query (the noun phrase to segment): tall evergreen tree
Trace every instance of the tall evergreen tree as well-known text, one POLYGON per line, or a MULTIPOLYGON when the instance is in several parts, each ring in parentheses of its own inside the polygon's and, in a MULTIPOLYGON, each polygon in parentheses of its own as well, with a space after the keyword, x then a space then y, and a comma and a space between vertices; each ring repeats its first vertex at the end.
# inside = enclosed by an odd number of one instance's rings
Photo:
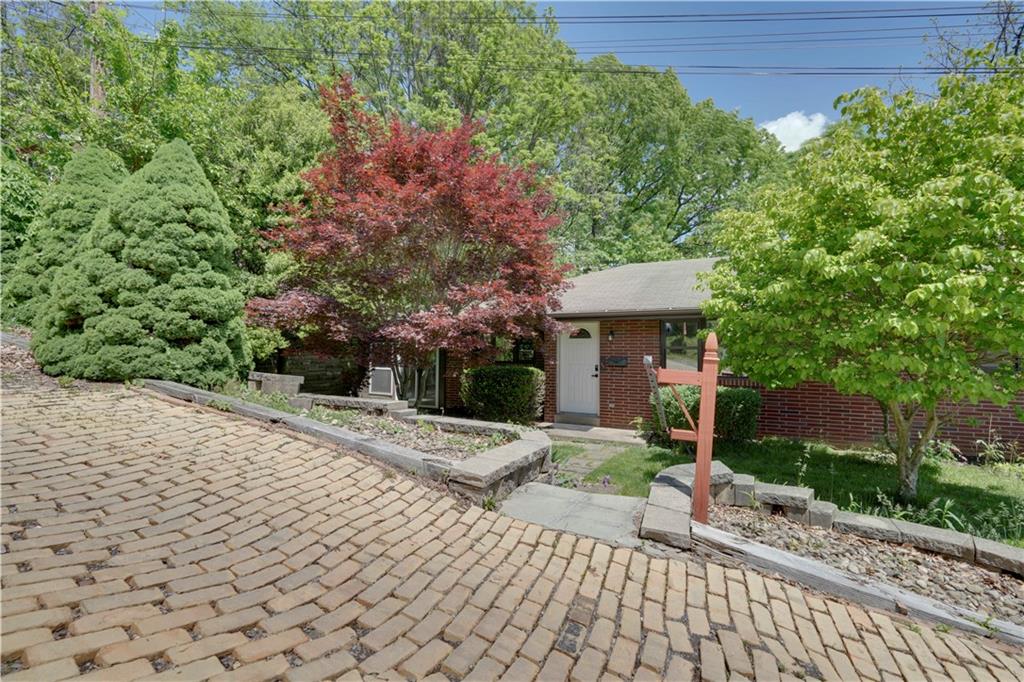
POLYGON ((78 256, 57 273, 48 302, 36 320, 32 349, 45 372, 92 379, 163 378, 203 386, 217 385, 235 377, 250 364, 250 353, 244 340, 243 297, 232 285, 234 240, 225 210, 186 142, 177 140, 159 147, 151 162, 130 177, 112 197, 109 210, 97 217, 78 256))
POLYGON ((37 215, 30 225, 9 278, 5 276, 3 302, 6 320, 30 325, 48 294, 51 281, 58 268, 72 259, 80 240, 89 229, 94 219, 110 199, 112 193, 127 175, 119 158, 109 151, 96 147, 87 147, 72 157, 64 167, 62 179, 45 194, 37 215))

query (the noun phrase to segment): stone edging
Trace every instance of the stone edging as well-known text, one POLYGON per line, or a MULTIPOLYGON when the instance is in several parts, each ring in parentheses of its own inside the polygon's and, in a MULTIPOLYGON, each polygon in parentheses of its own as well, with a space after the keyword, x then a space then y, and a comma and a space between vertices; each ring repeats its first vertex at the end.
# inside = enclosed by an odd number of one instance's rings
MULTIPOLYGON (((748 475, 734 473, 720 461, 712 462, 711 498, 714 503, 736 506, 755 507, 782 512, 787 518, 804 524, 856 535, 876 540, 911 545, 919 549, 941 554, 993 570, 1010 572, 1024 578, 1024 549, 955 531, 899 520, 838 510, 835 504, 814 499, 815 491, 811 488, 762 483, 748 475)), ((695 464, 680 464, 661 471, 652 483, 649 504, 675 511, 677 518, 666 524, 658 519, 659 512, 653 511, 647 530, 656 535, 672 528, 677 535, 681 525, 688 526, 690 512, 689 499, 695 464), (683 514, 686 518, 686 524, 681 524, 683 514), (677 491, 671 495, 666 489, 677 491), (687 497, 684 503, 679 497, 687 497)))
MULTIPOLYGON (((516 428, 509 425, 426 415, 394 415, 404 420, 430 422, 446 430, 481 433, 499 432, 517 435, 517 440, 489 449, 463 460, 454 460, 435 456, 336 426, 213 392, 170 381, 146 379, 143 385, 147 388, 169 396, 203 405, 222 406, 237 414, 262 421, 281 424, 305 434, 347 447, 406 471, 446 483, 450 489, 477 502, 489 497, 498 499, 550 467, 550 439, 543 432, 516 428)), ((316 399, 316 404, 330 404, 316 399)), ((319 399, 330 396, 314 396, 319 399)))
MULTIPOLYGON (((980 634, 991 634, 1018 644, 1024 644, 1024 627, 1002 620, 985 620, 977 613, 945 604, 900 588, 859 578, 817 561, 786 552, 692 521, 691 493, 696 464, 679 464, 661 471, 652 482, 639 533, 640 537, 686 549, 698 546, 778 573, 814 587, 872 606, 929 618, 980 634)), ((879 517, 840 511, 831 503, 814 500, 814 490, 809 488, 760 483, 752 476, 734 473, 720 461, 712 460, 710 498, 714 503, 748 507, 759 506, 781 511, 791 520, 880 540, 903 543, 981 565, 987 568, 1024 575, 1024 550, 1000 543, 952 531, 879 517)))

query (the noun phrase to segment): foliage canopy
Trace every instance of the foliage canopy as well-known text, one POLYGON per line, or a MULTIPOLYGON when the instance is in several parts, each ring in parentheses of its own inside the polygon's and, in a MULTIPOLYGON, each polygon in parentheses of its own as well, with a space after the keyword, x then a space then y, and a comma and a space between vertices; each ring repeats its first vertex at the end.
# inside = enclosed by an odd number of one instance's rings
POLYGON ((549 233, 558 218, 550 213, 551 197, 528 171, 505 165, 472 142, 480 126, 468 121, 452 131, 432 132, 405 125, 395 119, 385 125, 367 111, 347 78, 322 93, 331 118, 335 149, 305 176, 310 188, 303 203, 292 208, 292 223, 275 234, 296 263, 278 299, 256 298, 249 307, 257 319, 271 327, 311 329, 306 340, 330 345, 351 342, 394 363, 420 368, 433 351, 441 347, 458 356, 489 351, 489 336, 524 337, 546 324, 546 310, 556 304, 563 270, 555 265, 549 233))
MULTIPOLYGON (((31 324, 47 296, 56 270, 73 258, 80 240, 88 231, 94 219, 106 205, 112 193, 127 175, 121 160, 105 149, 90 146, 72 156, 64 168, 61 180, 47 191, 39 207, 37 216, 29 227, 12 272, 4 284, 4 317, 21 324, 31 324)), ((16 173, 13 179, 18 182, 24 178, 16 173)), ((4 186, 8 184, 5 161, 4 186)))
POLYGON ((244 299, 232 284, 234 239, 229 228, 227 214, 186 143, 178 139, 159 148, 152 161, 130 177, 112 197, 109 208, 97 217, 77 257, 57 272, 48 301, 36 319, 31 349, 45 372, 92 379, 163 378, 200 386, 218 385, 237 377, 250 363, 242 319, 244 299))

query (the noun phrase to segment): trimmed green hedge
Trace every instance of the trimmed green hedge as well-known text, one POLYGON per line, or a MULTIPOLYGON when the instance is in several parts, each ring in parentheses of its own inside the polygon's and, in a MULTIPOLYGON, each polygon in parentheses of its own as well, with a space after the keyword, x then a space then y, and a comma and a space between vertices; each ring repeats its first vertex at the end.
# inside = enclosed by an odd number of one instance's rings
POLYGON ((494 365, 468 369, 463 372, 460 393, 463 403, 474 417, 488 421, 507 422, 524 424, 533 422, 540 416, 544 390, 544 372, 533 367, 520 365, 494 365))
MULTIPOLYGON (((756 436, 759 412, 761 407, 761 396, 756 390, 748 388, 728 387, 718 387, 717 391, 715 415, 715 436, 723 440, 734 441, 752 440, 756 436)), ((660 391, 668 423, 671 427, 690 430, 690 426, 669 387, 662 387, 660 391)), ((696 386, 678 386, 677 388, 694 422, 698 420, 700 397, 700 389, 696 386)), ((660 441, 666 431, 661 424, 653 394, 650 400, 652 406, 654 437, 660 441)))

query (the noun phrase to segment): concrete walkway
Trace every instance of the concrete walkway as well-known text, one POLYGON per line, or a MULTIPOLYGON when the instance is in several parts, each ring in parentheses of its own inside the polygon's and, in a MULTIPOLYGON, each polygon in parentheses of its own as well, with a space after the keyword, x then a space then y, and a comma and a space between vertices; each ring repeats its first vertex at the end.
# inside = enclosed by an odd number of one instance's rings
POLYGON ((1024 679, 1024 653, 991 641, 864 609, 758 573, 700 560, 663 558, 462 504, 431 486, 283 429, 123 387, 82 383, 67 388, 41 376, 7 346, 2 391, 2 649, 4 682, 27 680, 299 680, 354 679, 562 681, 669 680, 1017 680, 1024 679))
POLYGON ((536 523, 543 526, 609 542, 618 546, 638 546, 639 518, 646 503, 643 499, 583 492, 552 485, 533 482, 514 491, 501 505, 501 512, 516 519, 536 523))

